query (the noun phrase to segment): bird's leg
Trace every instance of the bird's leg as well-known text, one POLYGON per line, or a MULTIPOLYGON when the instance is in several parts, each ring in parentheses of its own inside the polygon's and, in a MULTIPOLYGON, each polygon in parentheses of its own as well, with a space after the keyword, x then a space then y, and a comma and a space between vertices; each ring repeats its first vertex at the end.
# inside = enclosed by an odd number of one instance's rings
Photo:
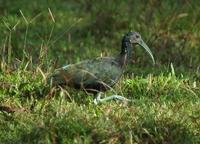
POLYGON ((95 105, 96 104, 110 100, 117 100, 126 101, 130 101, 130 100, 122 96, 118 95, 114 95, 107 97, 101 99, 102 92, 99 92, 96 98, 94 100, 95 105))

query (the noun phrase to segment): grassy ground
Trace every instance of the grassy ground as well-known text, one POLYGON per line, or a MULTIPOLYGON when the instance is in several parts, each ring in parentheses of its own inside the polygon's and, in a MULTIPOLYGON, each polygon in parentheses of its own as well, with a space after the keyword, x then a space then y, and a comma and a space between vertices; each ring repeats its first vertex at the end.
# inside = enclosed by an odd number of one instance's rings
POLYGON ((200 71, 200 40, 200 20, 199 0, 158 1, 154 0, 147 1, 143 0, 111 1, 80 0, 74 1, 55 0, 43 1, 36 0, 32 2, 24 0, 7 1, 1 0, 0 5, 0 99, 0 143, 128 143, 160 143, 167 144, 176 143, 195 144, 200 142, 200 71), (120 49, 121 37, 129 30, 140 31, 144 41, 148 44, 156 58, 156 64, 154 67, 144 50, 137 47, 132 62, 125 71, 120 81, 112 91, 107 91, 107 95, 118 93, 132 100, 130 103, 125 103, 114 101, 97 105, 93 104, 93 95, 71 89, 67 87, 57 89, 49 88, 44 78, 56 68, 65 64, 77 62, 81 60, 101 56, 116 55, 120 49))

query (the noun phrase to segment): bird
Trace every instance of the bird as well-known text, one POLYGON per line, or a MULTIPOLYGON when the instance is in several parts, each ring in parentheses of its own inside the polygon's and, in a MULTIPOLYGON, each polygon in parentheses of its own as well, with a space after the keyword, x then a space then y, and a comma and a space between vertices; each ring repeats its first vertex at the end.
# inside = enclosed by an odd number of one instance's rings
POLYGON ((57 69, 48 77, 49 82, 54 86, 61 86, 66 85, 73 88, 83 90, 87 92, 92 93, 98 96, 94 99, 94 103, 97 104, 100 102, 106 101, 112 99, 126 100, 130 100, 120 95, 113 95, 109 97, 101 98, 102 93, 110 89, 118 82, 124 71, 127 65, 130 61, 133 54, 134 47, 135 45, 139 45, 145 49, 147 51, 151 58, 154 64, 155 64, 154 56, 153 55, 151 51, 144 41, 142 40, 141 35, 137 32, 127 32, 122 38, 121 46, 121 50, 119 54, 115 56, 111 57, 99 57, 92 59, 88 60, 84 60, 80 62, 74 64, 70 64, 57 69))

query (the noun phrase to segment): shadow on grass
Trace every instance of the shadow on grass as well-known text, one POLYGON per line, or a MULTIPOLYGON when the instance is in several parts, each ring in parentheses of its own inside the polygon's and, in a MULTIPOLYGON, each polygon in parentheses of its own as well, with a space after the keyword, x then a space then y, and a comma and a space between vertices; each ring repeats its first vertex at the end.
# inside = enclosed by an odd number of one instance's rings
POLYGON ((165 144, 172 143, 176 144, 181 143, 187 144, 192 143, 195 141, 195 134, 191 133, 189 129, 182 125, 176 122, 162 121, 146 121, 148 122, 144 122, 139 128, 132 129, 132 134, 137 136, 135 137, 138 139, 137 142, 142 143, 158 144, 159 143, 165 144))
MULTIPOLYGON (((58 120, 53 121, 51 124, 47 122, 44 127, 40 127, 36 125, 32 128, 30 132, 25 131, 27 130, 22 130, 18 133, 17 139, 6 140, 3 142, 10 143, 52 143, 69 143, 73 142, 84 143, 82 142, 89 143, 129 143, 130 141, 138 143, 159 144, 166 144, 171 143, 175 144, 182 143, 184 144, 195 143, 197 142, 197 136, 193 133, 187 128, 177 122, 161 121, 153 121, 155 120, 150 121, 138 122, 142 124, 136 125, 131 125, 132 128, 128 128, 125 126, 121 127, 123 128, 115 127, 115 129, 110 129, 99 127, 99 125, 91 125, 92 121, 84 121, 79 117, 75 117, 73 121, 66 118, 58 120)), ((104 126, 108 123, 104 122, 104 126)), ((112 124, 115 126, 115 123, 112 124)))

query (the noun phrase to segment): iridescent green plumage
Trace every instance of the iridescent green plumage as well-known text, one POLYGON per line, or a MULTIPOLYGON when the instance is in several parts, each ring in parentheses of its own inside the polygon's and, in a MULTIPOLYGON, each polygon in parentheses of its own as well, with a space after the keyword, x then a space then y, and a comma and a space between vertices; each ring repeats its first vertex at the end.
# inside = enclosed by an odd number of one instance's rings
POLYGON ((51 78, 52 78, 53 85, 61 85, 66 84, 75 88, 79 88, 84 89, 91 92, 104 91, 109 88, 113 86, 118 80, 122 74, 123 70, 115 58, 107 57, 101 57, 91 60, 86 60, 76 64, 69 65, 65 67, 56 70, 54 74, 53 74, 51 78))

